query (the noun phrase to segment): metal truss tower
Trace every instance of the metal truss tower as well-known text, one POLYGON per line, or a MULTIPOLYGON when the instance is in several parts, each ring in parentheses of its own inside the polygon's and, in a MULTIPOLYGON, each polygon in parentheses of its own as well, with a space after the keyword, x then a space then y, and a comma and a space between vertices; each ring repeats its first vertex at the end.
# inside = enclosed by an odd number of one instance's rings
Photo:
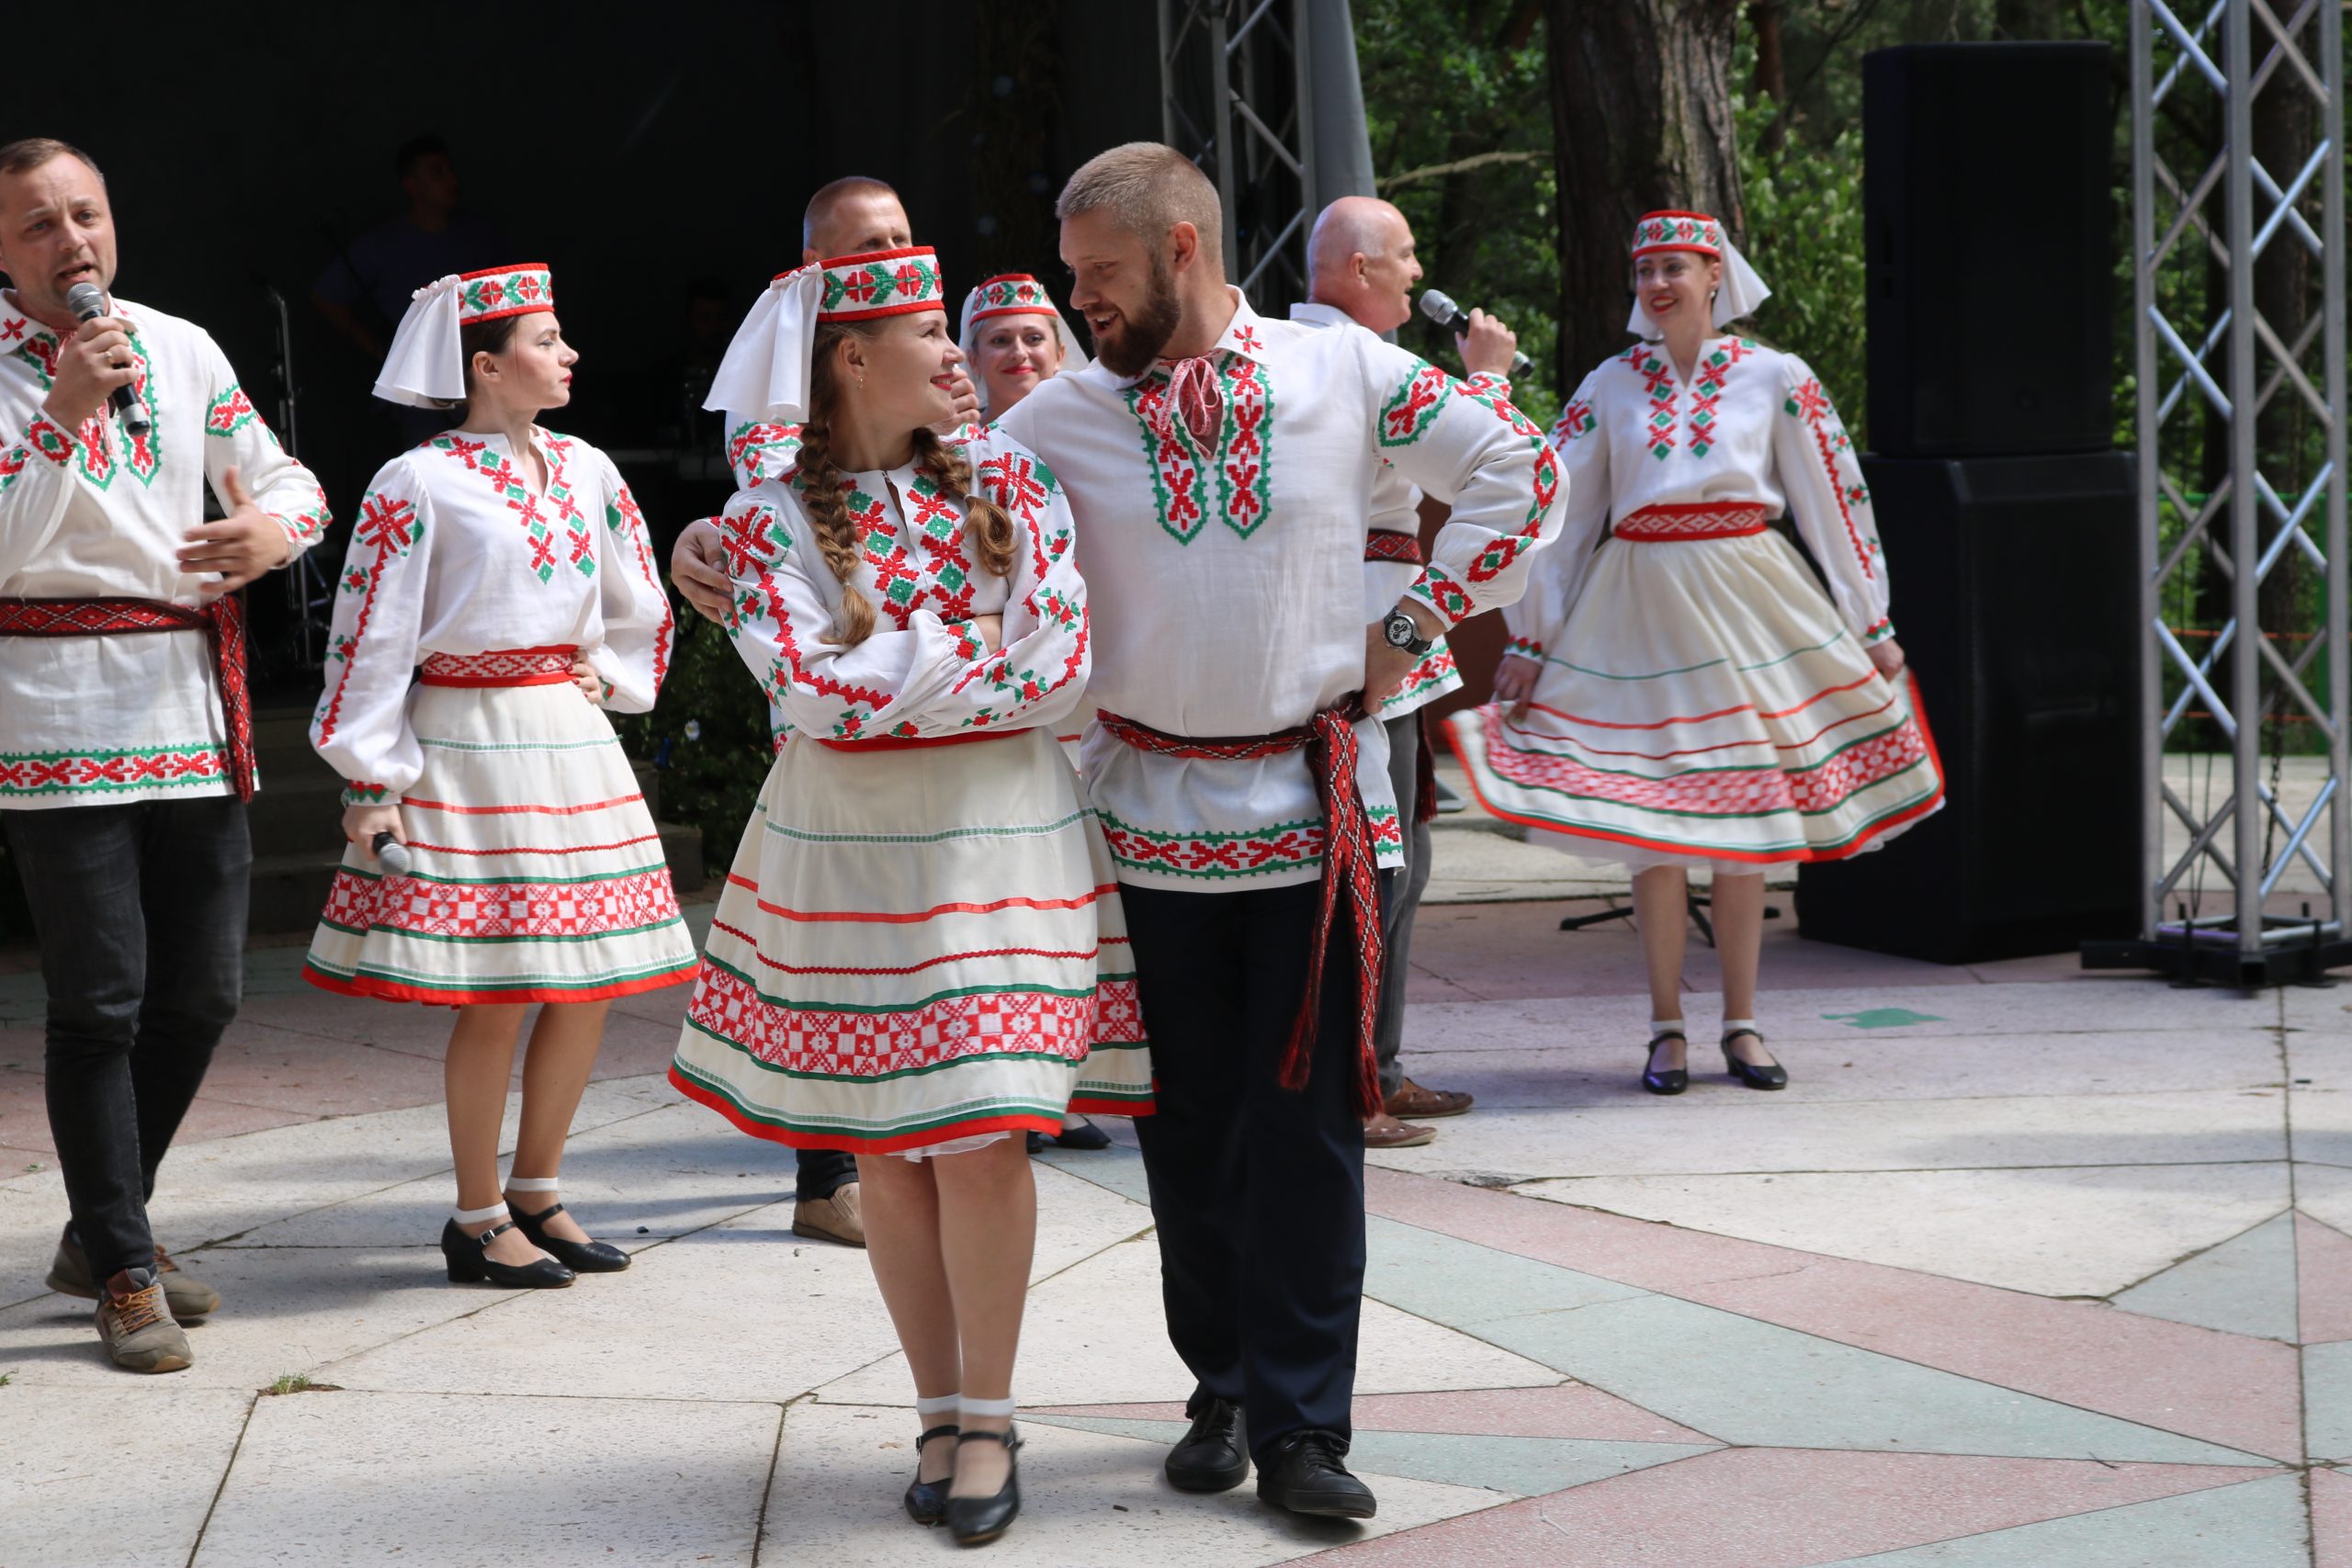
POLYGON ((2335 0, 2133 0, 2131 21, 2137 423, 2145 655, 2143 660, 2144 896, 2141 941, 2086 959, 2159 968, 2179 976, 2245 986, 2308 978, 2352 960, 2352 770, 2347 754, 2352 648, 2347 646, 2343 10, 2335 0), (2177 734, 2200 755, 2166 778, 2166 743, 2177 734), (2300 752, 2293 788, 2282 784, 2281 751, 2300 752))
POLYGON ((1306 242, 1315 214, 1316 166, 1306 0, 1159 0, 1164 141, 1189 155, 1216 184, 1227 220, 1224 249, 1227 273, 1261 313, 1280 316, 1286 305, 1306 298, 1306 242))

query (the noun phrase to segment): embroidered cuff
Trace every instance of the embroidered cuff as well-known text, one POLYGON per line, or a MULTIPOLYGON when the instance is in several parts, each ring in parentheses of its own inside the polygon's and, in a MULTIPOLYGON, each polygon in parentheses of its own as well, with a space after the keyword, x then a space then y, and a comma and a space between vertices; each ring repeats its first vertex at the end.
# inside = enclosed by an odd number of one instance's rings
POLYGON ((1883 617, 1875 626, 1862 632, 1862 641, 1867 647, 1891 638, 1894 634, 1890 619, 1883 617))
POLYGON ((55 463, 62 465, 70 459, 77 446, 76 438, 45 413, 37 413, 27 429, 23 446, 55 463))
POLYGON ((347 781, 341 794, 341 804, 345 807, 366 805, 399 804, 399 796, 385 785, 356 781, 347 781))
POLYGON ((1437 566, 1427 566, 1407 592, 1407 596, 1419 599, 1436 612, 1450 628, 1475 612, 1476 607, 1464 589, 1437 566))
POLYGON ((1497 396, 1506 400, 1510 399, 1512 388, 1510 379, 1503 373, 1480 371, 1473 373, 1466 378, 1465 384, 1474 390, 1497 396))
POLYGON ((331 525, 332 518, 322 495, 317 505, 290 516, 279 513, 271 513, 282 530, 291 549, 288 559, 319 541, 331 525))
POLYGON ((946 622, 946 629, 956 640, 956 657, 968 663, 980 660, 987 652, 984 642, 972 632, 968 622, 946 622))
POLYGON ((1538 641, 1529 637, 1513 636, 1508 639, 1504 650, 1505 657, 1516 657, 1540 661, 1544 656, 1543 645, 1538 641))

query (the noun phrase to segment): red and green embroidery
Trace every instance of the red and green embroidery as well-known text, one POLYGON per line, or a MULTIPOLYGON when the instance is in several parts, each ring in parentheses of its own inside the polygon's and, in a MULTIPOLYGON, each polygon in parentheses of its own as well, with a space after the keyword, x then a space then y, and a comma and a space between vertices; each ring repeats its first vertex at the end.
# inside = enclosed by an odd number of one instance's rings
POLYGON ((655 634, 653 651, 653 682, 657 694, 667 677, 674 632, 674 616, 648 543, 648 533, 639 506, 627 484, 615 476, 616 491, 607 498, 605 518, 607 529, 621 538, 632 549, 640 578, 654 587, 662 602, 662 618, 655 634))
POLYGON ((545 495, 532 493, 513 457, 489 451, 488 444, 451 432, 426 444, 481 476, 523 525, 529 549, 528 570, 544 584, 552 581, 560 565, 568 565, 587 578, 596 571, 593 533, 568 481, 564 466, 573 445, 569 439, 537 432, 545 447, 549 479, 545 495))
POLYGON ((1727 339, 1700 361, 1692 390, 1692 409, 1689 421, 1691 435, 1690 448, 1693 457, 1704 458, 1715 445, 1713 433, 1730 369, 1758 347, 1751 340, 1727 339))
POLYGON ((1376 435, 1379 447, 1389 448, 1414 445, 1427 434, 1451 398, 1456 383, 1442 370, 1417 360, 1417 367, 1383 405, 1378 415, 1376 435))
POLYGON ((1809 426, 1828 488, 1837 500, 1840 517, 1855 558, 1865 578, 1876 576, 1871 560, 1880 548, 1877 540, 1864 540, 1854 515, 1857 508, 1869 505, 1868 491, 1859 483, 1849 484, 1840 470, 1839 460, 1850 452, 1851 441, 1818 379, 1811 378, 1791 389, 1784 402, 1784 412, 1809 426))
POLYGON ((1591 433, 1598 425, 1590 400, 1572 400, 1565 407, 1551 431, 1549 439, 1555 446, 1564 446, 1591 433))
POLYGON ((341 805, 347 807, 384 804, 390 793, 389 786, 379 784, 358 781, 346 781, 340 796, 341 805))
MULTIPOLYGON (((1125 870, 1206 881, 1232 881, 1320 867, 1326 829, 1320 818, 1236 832, 1160 831, 1136 827, 1098 808, 1107 844, 1115 862, 1125 870)), ((1367 807, 1374 844, 1383 859, 1392 862, 1401 851, 1402 836, 1398 815, 1392 806, 1367 807)))
POLYGON ((240 385, 233 385, 208 403, 204 424, 207 435, 227 438, 258 419, 257 411, 240 385))
POLYGON ((536 311, 552 310, 554 305, 549 270, 536 263, 461 274, 458 283, 460 322, 486 321, 536 311))
POLYGON ((739 424, 729 439, 728 459, 740 485, 746 488, 763 479, 785 477, 792 470, 802 445, 801 425, 752 422, 739 424))
POLYGON ((1203 481, 1204 460, 1213 456, 1216 474, 1218 512, 1225 524, 1242 538, 1250 537, 1269 515, 1271 501, 1271 442, 1273 399, 1266 369, 1250 358, 1227 352, 1219 355, 1223 419, 1213 455, 1202 452, 1179 412, 1168 406, 1168 377, 1158 371, 1125 391, 1126 401, 1138 424, 1151 468, 1159 525, 1181 544, 1190 544, 1206 520, 1203 481))
POLYGON ((1631 254, 1635 257, 1661 250, 1688 250, 1709 255, 1720 255, 1723 242, 1721 225, 1708 215, 1677 211, 1661 211, 1645 215, 1637 224, 1631 254))
POLYGON ((1507 640, 1504 651, 1505 657, 1516 657, 1539 661, 1544 656, 1544 645, 1538 640, 1527 637, 1513 636, 1507 640))
POLYGON ((340 666, 334 683, 324 694, 313 724, 315 742, 322 746, 333 737, 339 722, 341 705, 360 643, 365 637, 376 598, 390 563, 410 554, 424 534, 424 524, 412 502, 372 491, 363 499, 361 514, 355 525, 353 545, 340 585, 342 592, 360 594, 360 605, 350 634, 336 638, 328 652, 329 661, 340 666), (366 552, 374 558, 363 566, 358 559, 366 552))
MULTIPOLYGON (((135 327, 129 334, 138 378, 131 384, 134 397, 145 407, 150 427, 142 434, 125 436, 127 465, 143 485, 151 485, 160 464, 160 414, 148 357, 135 327)), ((76 458, 80 475, 100 491, 109 489, 118 468, 108 411, 102 408, 99 416, 85 422, 76 438, 61 448, 43 447, 44 456, 69 454, 76 458)), ((22 318, 0 324, 0 338, 21 343, 8 355, 29 367, 40 389, 52 388, 62 345, 57 335, 41 329, 24 335, 22 318), (9 335, 5 329, 14 326, 17 333, 9 335)))
POLYGON ((925 246, 853 256, 824 267, 819 310, 823 316, 841 321, 944 307, 944 294, 935 257, 925 246))
POLYGON ((111 794, 153 788, 187 787, 225 783, 231 778, 224 747, 199 741, 90 752, 63 751, 0 752, 0 799, 40 797, 79 794, 111 794))
POLYGON ((1641 344, 1629 350, 1624 362, 1644 379, 1650 405, 1645 425, 1651 457, 1662 461, 1670 456, 1676 445, 1678 419, 1678 399, 1671 368, 1664 355, 1650 344, 1641 344))

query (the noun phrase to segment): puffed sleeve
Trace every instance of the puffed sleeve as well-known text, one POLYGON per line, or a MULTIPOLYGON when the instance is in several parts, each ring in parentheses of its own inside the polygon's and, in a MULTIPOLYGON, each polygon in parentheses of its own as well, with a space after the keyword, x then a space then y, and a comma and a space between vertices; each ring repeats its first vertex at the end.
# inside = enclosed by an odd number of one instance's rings
POLYGON ((421 773, 421 752, 408 721, 407 700, 425 606, 434 530, 430 496, 406 459, 397 459, 377 474, 363 500, 338 583, 326 665, 328 680, 310 728, 312 746, 345 780, 345 803, 396 803, 421 773))
POLYGON ((1408 591, 1450 626, 1475 614, 1509 604, 1522 594, 1535 557, 1558 534, 1566 504, 1557 459, 1539 430, 1497 392, 1461 383, 1412 355, 1367 333, 1349 333, 1350 342, 1366 360, 1367 384, 1381 400, 1369 414, 1372 455, 1386 459, 1400 474, 1453 506, 1421 574, 1408 591))
POLYGON ((332 521, 323 490, 314 474, 287 453, 242 388, 226 356, 209 335, 199 334, 200 350, 208 380, 205 419, 204 463, 208 479, 225 510, 230 508, 225 481, 227 469, 236 468, 242 485, 260 510, 276 520, 289 543, 288 561, 321 540, 332 521))
POLYGON ((1887 567, 1853 445, 1818 378, 1799 356, 1782 355, 1783 400, 1773 428, 1772 454, 1776 476, 1801 536, 1826 575, 1838 610, 1851 630, 1867 644, 1893 637, 1887 567))
POLYGON ((1566 502, 1559 538, 1542 554, 1526 594, 1503 613, 1510 634, 1506 653, 1541 660, 1555 645, 1591 569, 1598 545, 1608 523, 1611 490, 1608 466, 1609 445, 1600 385, 1607 365, 1589 374, 1565 405, 1547 438, 1559 460, 1566 502))
POLYGON ((655 563, 643 516, 628 487, 608 457, 599 450, 594 455, 601 472, 605 525, 599 536, 599 605, 604 638, 585 655, 606 686, 605 705, 615 711, 630 713, 650 711, 668 671, 674 631, 671 603, 655 563))

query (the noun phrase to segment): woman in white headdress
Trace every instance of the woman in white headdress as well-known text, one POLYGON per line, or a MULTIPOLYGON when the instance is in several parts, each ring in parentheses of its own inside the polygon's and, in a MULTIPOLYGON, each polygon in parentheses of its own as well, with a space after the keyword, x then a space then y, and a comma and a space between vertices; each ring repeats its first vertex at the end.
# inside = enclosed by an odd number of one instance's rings
MULTIPOLYGON (((961 312, 959 345, 975 379, 983 423, 1001 417, 1048 378, 1084 368, 1091 363, 1044 285, 1031 275, 1016 274, 989 277, 967 294, 961 312)), ((1033 1154, 1050 1146, 1091 1152, 1110 1147, 1111 1138, 1085 1116, 1072 1112, 1057 1134, 1029 1133, 1026 1140, 1033 1154)), ((1082 701, 1056 725, 1057 736, 1074 768, 1080 765, 1080 740, 1093 710, 1091 703, 1082 701)))
POLYGON ((672 620, 635 500, 605 453, 537 424, 541 412, 568 404, 577 353, 564 341, 545 266, 527 264, 445 277, 419 291, 398 330, 376 394, 406 406, 452 410, 455 427, 391 460, 369 482, 339 582, 324 689, 310 730, 314 749, 345 777, 346 851, 303 970, 310 982, 345 994, 457 1008, 444 1073, 458 1206, 441 1236, 450 1280, 516 1286, 570 1285, 576 1272, 625 1269, 628 1255, 590 1237, 557 1199, 565 1137, 595 1060, 610 999, 691 979, 698 965, 654 826, 605 710, 649 710, 668 664, 672 620), (515 1155, 502 1196, 497 1156, 517 1034, 535 1002, 515 1155))
POLYGON ((1484 803, 1559 849, 1630 867, 1654 1013, 1642 1082, 1654 1094, 1680 1094, 1689 1082, 1680 998, 1688 871, 1708 867, 1724 989, 1722 1043, 1727 1073, 1752 1089, 1786 1085, 1754 1021, 1765 869, 1871 851, 1942 804, 1943 779, 1889 619, 1888 573, 1855 453, 1824 389, 1803 359, 1724 330, 1770 294, 1711 216, 1667 210, 1642 219, 1632 249, 1635 299, 1628 328, 1640 341, 1586 377, 1551 432, 1569 491, 1568 523, 1521 603, 1503 612, 1513 635, 1488 706, 1453 718, 1449 732, 1484 803), (1787 517, 1827 580, 1828 592, 1771 523, 1787 517))
POLYGON ((722 361, 710 400, 744 417, 802 426, 792 467, 740 491, 719 521, 735 595, 726 625, 740 652, 790 725, 728 879, 671 1074, 673 1084, 756 1137, 857 1156, 869 1258, 912 1372, 921 1450, 906 1510, 970 1543, 995 1539, 1017 1511, 1012 1381, 1035 1229, 1035 1194, 1023 1134, 1057 1131, 1070 1108, 1136 1114, 1151 1109, 1150 1072, 1113 863, 1053 730, 1077 703, 1090 667, 1088 616, 1068 502, 1054 474, 1029 450, 993 432, 947 442, 930 428, 950 413, 957 363, 932 251, 910 247, 818 263, 773 281, 722 361))

